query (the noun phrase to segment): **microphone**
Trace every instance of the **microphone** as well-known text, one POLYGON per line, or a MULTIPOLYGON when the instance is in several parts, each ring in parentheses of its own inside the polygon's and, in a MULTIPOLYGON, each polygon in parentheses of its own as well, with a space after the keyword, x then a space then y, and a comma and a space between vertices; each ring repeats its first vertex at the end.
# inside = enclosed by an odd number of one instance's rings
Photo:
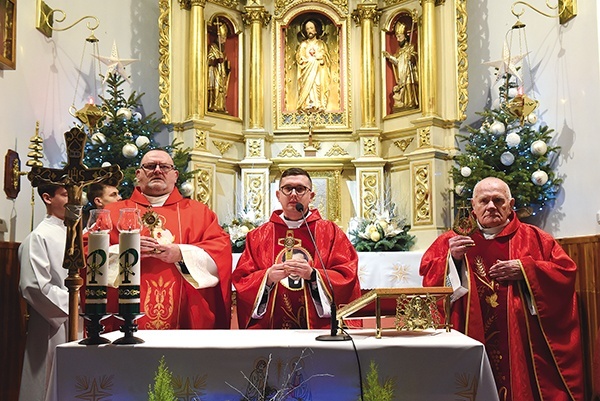
POLYGON ((315 252, 321 264, 327 283, 331 293, 331 333, 328 335, 320 335, 316 337, 316 340, 321 341, 346 341, 351 339, 351 337, 345 334, 337 335, 338 328, 336 304, 334 292, 334 288, 329 277, 328 272, 320 253, 315 239, 309 227, 305 216, 303 203, 296 203, 295 207, 297 211, 301 213, 303 221, 306 227, 315 250, 315 252))

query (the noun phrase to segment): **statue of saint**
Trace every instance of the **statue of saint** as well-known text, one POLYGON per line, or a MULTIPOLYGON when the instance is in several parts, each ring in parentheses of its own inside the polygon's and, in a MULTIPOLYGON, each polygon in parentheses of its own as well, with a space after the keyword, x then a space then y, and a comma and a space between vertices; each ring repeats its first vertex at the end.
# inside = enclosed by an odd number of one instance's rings
POLYGON ((326 43, 321 39, 322 31, 318 32, 319 25, 313 20, 307 20, 303 25, 301 33, 305 39, 299 44, 296 51, 296 55, 298 82, 298 91, 297 110, 325 111, 327 107, 330 88, 330 74, 331 62, 329 52, 326 43))
POLYGON ((216 42, 211 43, 208 52, 208 110, 214 112, 227 113, 226 106, 226 100, 228 88, 231 69, 230 63, 227 59, 224 49, 228 33, 228 29, 227 24, 217 20, 215 24, 217 29, 217 38, 216 42))
POLYGON ((397 22, 394 30, 399 46, 398 51, 393 55, 386 51, 383 51, 383 56, 391 63, 394 75, 395 84, 392 90, 393 106, 393 111, 395 112, 419 107, 418 75, 417 60, 417 54, 414 47, 410 42, 409 37, 406 32, 406 25, 401 22, 397 22))

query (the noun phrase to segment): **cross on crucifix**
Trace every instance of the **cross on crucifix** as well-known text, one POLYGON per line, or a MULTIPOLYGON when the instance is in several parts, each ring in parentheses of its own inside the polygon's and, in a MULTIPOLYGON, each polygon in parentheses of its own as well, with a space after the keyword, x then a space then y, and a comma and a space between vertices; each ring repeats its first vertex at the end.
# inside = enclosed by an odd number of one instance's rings
POLYGON ((85 266, 83 250, 81 215, 81 203, 83 187, 90 184, 103 181, 117 186, 123 175, 118 165, 96 168, 89 168, 82 163, 87 134, 80 129, 76 127, 64 133, 67 150, 68 161, 64 168, 58 169, 34 166, 28 174, 28 178, 34 187, 44 184, 51 184, 64 186, 68 193, 68 201, 64 221, 67 228, 67 234, 63 267, 69 270, 68 277, 64 280, 69 292, 69 341, 77 340, 78 300, 79 290, 83 281, 79 274, 79 270, 85 266))
POLYGON ((285 260, 291 260, 293 256, 293 250, 295 246, 301 246, 302 240, 294 237, 293 230, 287 230, 286 237, 278 239, 278 245, 282 245, 286 248, 285 255, 285 260))

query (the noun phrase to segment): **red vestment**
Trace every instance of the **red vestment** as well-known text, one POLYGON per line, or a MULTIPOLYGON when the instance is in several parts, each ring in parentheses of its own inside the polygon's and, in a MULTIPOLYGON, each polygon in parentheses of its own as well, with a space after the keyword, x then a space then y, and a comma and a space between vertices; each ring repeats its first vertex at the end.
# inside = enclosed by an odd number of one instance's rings
MULTIPOLYGON (((330 327, 330 317, 319 317, 314 301, 311 296, 311 282, 300 279, 296 282, 287 278, 276 284, 270 292, 265 312, 261 318, 256 319, 251 316, 260 301, 259 297, 266 285, 266 270, 276 263, 280 263, 295 254, 299 254, 315 268, 317 276, 331 303, 330 288, 323 268, 304 224, 295 229, 290 229, 282 219, 280 210, 271 215, 270 221, 249 232, 246 239, 246 247, 232 276, 232 280, 237 292, 237 308, 239 327, 264 329, 297 328, 317 329, 330 327), (287 240, 289 248, 285 246, 287 240)), ((358 264, 357 253, 345 234, 335 223, 322 219, 317 209, 307 217, 308 227, 313 234, 319 252, 333 286, 335 301, 338 307, 348 303, 360 296, 360 287, 357 274, 358 264)))
MULTIPOLYGON (((203 249, 216 263, 218 271, 218 283, 214 286, 195 288, 189 281, 189 275, 181 271, 181 267, 174 263, 166 263, 154 257, 141 258, 140 308, 144 315, 136 321, 140 329, 230 329, 231 309, 231 269, 232 263, 230 239, 228 234, 220 227, 217 216, 205 205, 197 201, 183 198, 176 188, 162 206, 151 208, 160 218, 163 229, 168 230, 174 236, 174 243, 191 245, 203 249)), ((120 210, 124 208, 138 208, 142 216, 150 209, 150 204, 145 196, 136 187, 130 199, 117 202, 107 205, 106 209, 110 210, 113 228, 110 234, 110 245, 119 243, 119 233, 117 226, 120 210)), ((116 291, 109 289, 107 310, 112 313, 118 312, 116 291)), ((141 235, 150 236, 149 229, 143 228, 141 235)), ((116 328, 106 323, 108 330, 116 328)), ((195 266, 186 266, 190 270, 195 266)))
MULTIPOLYGON (((466 270, 468 293, 454 302, 451 309, 451 321, 454 328, 483 343, 490 359, 501 401, 540 400, 546 401, 583 400, 584 395, 582 354, 579 319, 575 289, 576 265, 553 238, 539 228, 520 222, 513 213, 510 223, 493 239, 485 240, 479 230, 471 235, 476 245, 468 250, 461 268, 466 270), (520 260, 525 279, 517 281, 495 282, 487 276, 488 269, 498 260, 513 260, 520 260), (538 314, 531 314, 529 304, 534 306, 538 314)), ((446 281, 450 259, 448 239, 458 234, 450 231, 438 237, 424 255, 420 267, 424 286, 443 286, 446 281)))

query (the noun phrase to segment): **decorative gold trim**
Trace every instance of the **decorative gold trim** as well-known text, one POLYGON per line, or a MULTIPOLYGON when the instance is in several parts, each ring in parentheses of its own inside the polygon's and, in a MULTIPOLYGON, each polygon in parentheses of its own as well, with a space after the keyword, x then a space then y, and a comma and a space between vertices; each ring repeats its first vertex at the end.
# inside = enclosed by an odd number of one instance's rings
MULTIPOLYGON (((336 223, 341 224, 341 172, 338 168, 332 171, 314 170, 309 170, 312 180, 323 178, 327 179, 327 198, 325 199, 327 208, 327 219, 336 223)), ((313 201, 314 203, 318 198, 318 193, 313 201)))
POLYGON ((431 146, 431 127, 427 126, 427 127, 418 128, 417 133, 419 141, 418 148, 425 147, 431 146))
POLYGON ((225 153, 231 148, 232 144, 232 143, 224 141, 220 141, 214 140, 212 141, 214 145, 217 149, 218 149, 222 156, 225 153))
POLYGON ((430 172, 432 168, 430 163, 421 163, 412 165, 414 188, 414 198, 413 203, 414 207, 413 212, 413 226, 426 225, 432 224, 433 221, 431 199, 431 181, 430 172))
POLYGON ((210 200, 211 202, 212 175, 212 171, 206 168, 200 164, 195 164, 194 169, 198 171, 195 176, 196 200, 202 202, 210 207, 211 205, 210 200))
MULTIPOLYGON (((307 2, 304 0, 275 0, 275 16, 278 17, 282 16, 295 6, 307 2)), ((348 13, 348 0, 331 0, 327 1, 323 0, 312 0, 311 3, 322 3, 335 8, 340 15, 344 15, 348 13)))
POLYGON ((345 156, 350 154, 340 146, 338 144, 334 144, 325 154, 326 157, 337 156, 345 156))
POLYGON ((289 144, 276 156, 279 157, 302 157, 302 154, 299 153, 293 146, 294 145, 289 144))
POLYGON ((159 0, 159 16, 158 20, 159 30, 159 61, 158 65, 159 77, 159 104, 162 114, 162 122, 166 124, 171 123, 171 105, 170 101, 171 83, 171 60, 170 51, 171 21, 171 9, 169 0, 159 0))
POLYGON ((207 133, 204 131, 197 129, 195 131, 194 146, 194 150, 201 150, 206 151, 207 149, 207 133))
POLYGON ((213 3, 234 10, 236 10, 239 2, 238 0, 209 0, 210 3, 213 3))
POLYGON ((352 20, 354 21, 357 26, 360 26, 362 21, 367 20, 371 20, 375 26, 378 24, 382 13, 376 8, 376 4, 359 4, 357 9, 351 13, 352 20))
POLYGON ((261 157, 263 152, 263 141, 258 139, 248 139, 247 142, 247 153, 248 157, 261 157))
POLYGON ((265 178, 263 173, 246 173, 245 182, 244 186, 246 197, 244 206, 250 208, 254 211, 257 218, 261 219, 265 218, 266 212, 264 195, 269 192, 265 190, 265 178))
POLYGON ((378 139, 376 138, 363 138, 363 145, 362 147, 364 156, 377 156, 378 154, 377 149, 378 139))
POLYGON ((468 56, 467 51, 468 47, 467 38, 467 28, 468 16, 466 6, 466 0, 457 0, 456 5, 457 48, 457 79, 458 77, 457 98, 459 115, 458 117, 459 121, 464 121, 466 118, 466 111, 468 103, 468 56))
POLYGON ((411 138, 401 139, 393 142, 402 152, 405 152, 408 147, 412 142, 414 139, 414 137, 409 137, 411 138))
POLYGON ((360 171, 360 184, 361 214, 360 212, 362 218, 371 218, 370 213, 374 210, 376 210, 380 200, 379 194, 381 171, 360 171))

